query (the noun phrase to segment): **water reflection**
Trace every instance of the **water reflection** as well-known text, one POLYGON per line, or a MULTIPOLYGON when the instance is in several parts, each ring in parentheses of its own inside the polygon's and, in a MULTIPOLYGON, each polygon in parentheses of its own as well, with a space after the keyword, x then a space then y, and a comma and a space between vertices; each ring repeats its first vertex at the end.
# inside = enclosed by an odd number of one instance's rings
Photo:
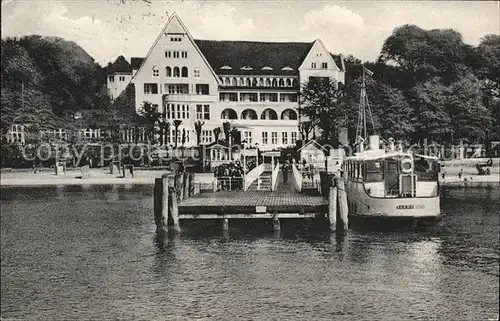
POLYGON ((486 319, 498 311, 499 249, 499 219, 496 199, 468 191, 461 194, 457 192, 442 201, 445 218, 437 227, 425 230, 360 228, 354 227, 345 233, 329 233, 327 221, 283 220, 280 233, 275 235, 271 220, 230 221, 228 233, 223 233, 220 221, 183 222, 181 235, 171 233, 156 235, 153 217, 152 186, 93 186, 88 189, 77 186, 53 186, 45 188, 1 188, 2 317, 17 319, 131 319, 152 320, 164 315, 175 316, 183 315, 190 319, 231 320, 329 320, 342 318, 352 320, 407 320, 412 319, 453 320, 486 319))

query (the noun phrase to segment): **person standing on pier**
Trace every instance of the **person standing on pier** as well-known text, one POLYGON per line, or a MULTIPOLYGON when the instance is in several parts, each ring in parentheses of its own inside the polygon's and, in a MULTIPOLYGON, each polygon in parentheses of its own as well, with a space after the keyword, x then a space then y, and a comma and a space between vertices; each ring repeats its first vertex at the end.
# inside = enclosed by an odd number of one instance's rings
POLYGON ((285 184, 287 183, 288 179, 289 162, 287 159, 283 166, 283 180, 285 184))

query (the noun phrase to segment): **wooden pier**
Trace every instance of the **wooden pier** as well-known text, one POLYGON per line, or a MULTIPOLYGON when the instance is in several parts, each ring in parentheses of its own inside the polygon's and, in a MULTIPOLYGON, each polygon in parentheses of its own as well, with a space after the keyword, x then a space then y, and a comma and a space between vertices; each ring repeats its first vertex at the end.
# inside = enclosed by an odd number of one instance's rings
POLYGON ((168 224, 175 232, 180 232, 179 222, 185 220, 221 220, 223 229, 227 231, 231 220, 267 219, 272 221, 275 230, 281 230, 280 219, 324 219, 326 223, 330 219, 330 227, 332 231, 336 230, 337 215, 340 222, 339 227, 347 230, 347 201, 342 181, 331 179, 331 192, 328 197, 297 192, 291 182, 284 184, 281 177, 276 191, 227 191, 207 192, 194 195, 193 180, 189 178, 189 174, 185 173, 174 177, 165 175, 161 178, 156 179, 155 186, 155 220, 158 231, 168 231, 168 224))

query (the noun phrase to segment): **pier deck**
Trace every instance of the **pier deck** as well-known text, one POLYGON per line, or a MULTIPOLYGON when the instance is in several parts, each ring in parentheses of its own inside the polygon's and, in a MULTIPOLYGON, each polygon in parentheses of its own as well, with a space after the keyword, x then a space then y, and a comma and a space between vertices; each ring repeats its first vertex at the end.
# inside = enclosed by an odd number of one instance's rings
POLYGON ((249 218, 249 214, 254 218, 270 218, 274 217, 285 218, 297 218, 314 217, 318 215, 323 216, 328 212, 328 200, 318 195, 308 195, 301 193, 297 193, 291 185, 291 182, 283 183, 283 179, 281 173, 278 177, 278 186, 277 191, 222 191, 210 193, 203 193, 181 201, 178 205, 180 219, 225 218, 249 218))

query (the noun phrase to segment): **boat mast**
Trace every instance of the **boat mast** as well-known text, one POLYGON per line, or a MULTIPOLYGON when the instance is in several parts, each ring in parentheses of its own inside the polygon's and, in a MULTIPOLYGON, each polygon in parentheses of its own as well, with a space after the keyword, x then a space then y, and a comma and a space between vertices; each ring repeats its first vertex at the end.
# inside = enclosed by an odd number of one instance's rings
MULTIPOLYGON (((368 111, 372 124, 373 130, 375 129, 373 119, 366 92, 366 86, 365 77, 366 69, 363 63, 362 68, 362 85, 360 93, 360 100, 358 114, 358 118, 356 134, 356 144, 360 144, 367 139, 367 107, 368 111)), ((368 73, 372 74, 369 70, 368 73)))

